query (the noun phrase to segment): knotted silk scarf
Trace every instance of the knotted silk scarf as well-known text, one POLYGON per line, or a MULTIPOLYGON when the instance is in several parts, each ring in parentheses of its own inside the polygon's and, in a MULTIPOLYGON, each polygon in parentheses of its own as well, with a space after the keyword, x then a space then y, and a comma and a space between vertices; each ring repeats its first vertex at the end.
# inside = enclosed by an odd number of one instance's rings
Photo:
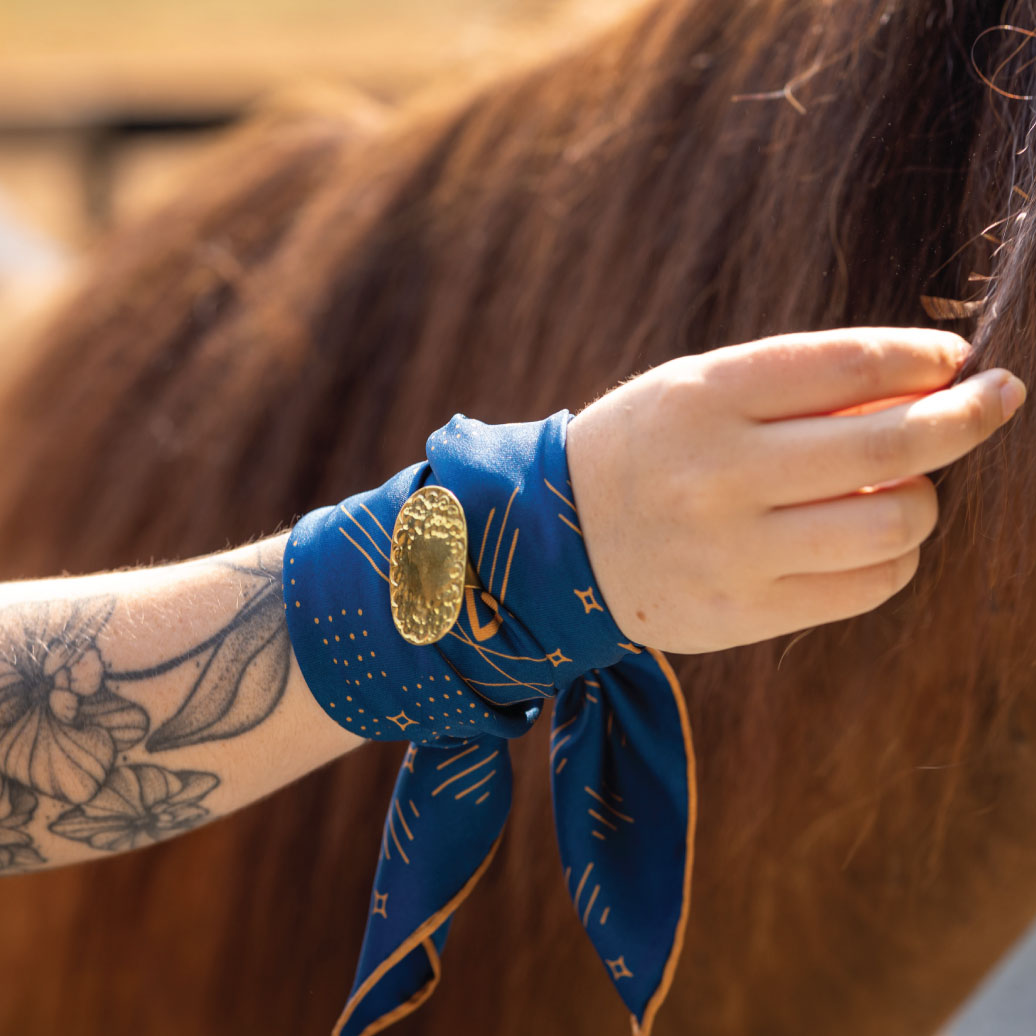
POLYGON ((564 410, 543 422, 492 426, 458 416, 427 440, 427 461, 407 468, 379 488, 307 514, 292 530, 284 556, 284 595, 290 636, 301 671, 317 701, 336 722, 367 739, 411 741, 389 803, 358 972, 334 1033, 355 1036, 379 1031, 418 1007, 434 990, 451 917, 486 869, 500 842, 512 800, 508 740, 529 731, 550 697, 554 699, 549 759, 555 824, 566 885, 579 918, 632 1016, 634 1032, 646 1034, 673 978, 688 913, 695 810, 694 764, 685 706, 676 677, 662 654, 627 641, 602 600, 586 553, 567 469, 565 437, 570 414, 564 410), (460 501, 467 519, 470 557, 482 586, 466 587, 460 617, 442 640, 423 648, 406 643, 394 627, 389 601, 390 540, 396 517, 411 494, 426 484, 447 487, 460 501))

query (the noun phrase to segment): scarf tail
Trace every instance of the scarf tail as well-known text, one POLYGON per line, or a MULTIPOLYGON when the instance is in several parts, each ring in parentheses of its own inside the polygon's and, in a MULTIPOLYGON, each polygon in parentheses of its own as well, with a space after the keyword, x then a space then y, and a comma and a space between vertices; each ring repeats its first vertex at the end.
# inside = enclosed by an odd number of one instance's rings
POLYGON ((664 654, 644 648, 609 669, 594 671, 574 683, 557 698, 551 741, 551 772, 556 826, 567 888, 581 922, 632 1017, 634 1033, 647 1036, 672 983, 688 919, 696 810, 694 758, 685 703, 679 683, 664 654))
POLYGON ((447 749, 409 746, 386 817, 365 934, 353 989, 334 1030, 335 1036, 370 1036, 415 1010, 432 994, 439 980, 439 962, 453 914, 473 889, 497 852, 511 804, 512 775, 506 741, 486 735, 447 749))

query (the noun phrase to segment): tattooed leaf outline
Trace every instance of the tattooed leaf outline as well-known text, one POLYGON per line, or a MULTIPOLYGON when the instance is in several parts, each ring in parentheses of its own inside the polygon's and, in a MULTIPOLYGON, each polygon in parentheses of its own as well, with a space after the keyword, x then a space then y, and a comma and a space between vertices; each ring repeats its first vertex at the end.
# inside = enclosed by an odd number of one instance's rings
POLYGON ((177 712, 151 735, 145 746, 150 753, 238 736, 258 725, 273 711, 283 695, 287 682, 290 660, 290 641, 283 617, 279 585, 271 583, 257 593, 231 624, 217 636, 186 699, 177 712))

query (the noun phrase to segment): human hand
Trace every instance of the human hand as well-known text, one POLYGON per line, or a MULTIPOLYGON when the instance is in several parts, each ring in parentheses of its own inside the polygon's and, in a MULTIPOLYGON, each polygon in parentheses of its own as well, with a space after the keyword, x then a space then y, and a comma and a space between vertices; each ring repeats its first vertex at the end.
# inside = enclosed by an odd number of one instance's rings
POLYGON ((672 360, 627 382, 584 409, 569 424, 566 451, 587 552, 602 593, 621 631, 636 642, 679 653, 707 652, 745 644, 870 611, 905 587, 917 570, 920 545, 937 525, 937 499, 933 483, 923 475, 963 456, 1009 419, 1026 396, 1023 384, 1004 369, 987 370, 949 388, 971 348, 951 333, 919 329, 859 328, 778 337, 672 360))

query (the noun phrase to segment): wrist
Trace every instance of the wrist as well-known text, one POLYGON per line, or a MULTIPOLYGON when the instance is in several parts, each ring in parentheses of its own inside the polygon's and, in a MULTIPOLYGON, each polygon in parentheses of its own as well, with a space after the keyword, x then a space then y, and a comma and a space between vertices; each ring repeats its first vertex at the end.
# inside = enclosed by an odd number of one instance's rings
POLYGON ((573 418, 566 410, 537 423, 489 426, 459 416, 428 440, 428 455, 435 481, 456 492, 467 516, 470 558, 488 598, 499 608, 506 628, 508 615, 519 624, 548 652, 559 646, 567 661, 552 673, 559 688, 589 669, 611 664, 627 650, 619 645, 628 641, 604 603, 587 551, 572 487, 566 451, 567 432, 573 418))
POLYGON ((636 553, 637 545, 632 536, 636 512, 634 508, 635 495, 611 475, 617 463, 623 459, 616 455, 625 450, 626 436, 605 435, 596 417, 595 404, 572 419, 567 426, 566 449, 569 478, 583 536, 583 545, 604 605, 626 639, 643 643, 645 611, 643 607, 630 597, 628 579, 624 579, 613 562, 617 558, 628 558, 636 553), (617 515, 626 515, 631 520, 622 522, 613 521, 617 515))

